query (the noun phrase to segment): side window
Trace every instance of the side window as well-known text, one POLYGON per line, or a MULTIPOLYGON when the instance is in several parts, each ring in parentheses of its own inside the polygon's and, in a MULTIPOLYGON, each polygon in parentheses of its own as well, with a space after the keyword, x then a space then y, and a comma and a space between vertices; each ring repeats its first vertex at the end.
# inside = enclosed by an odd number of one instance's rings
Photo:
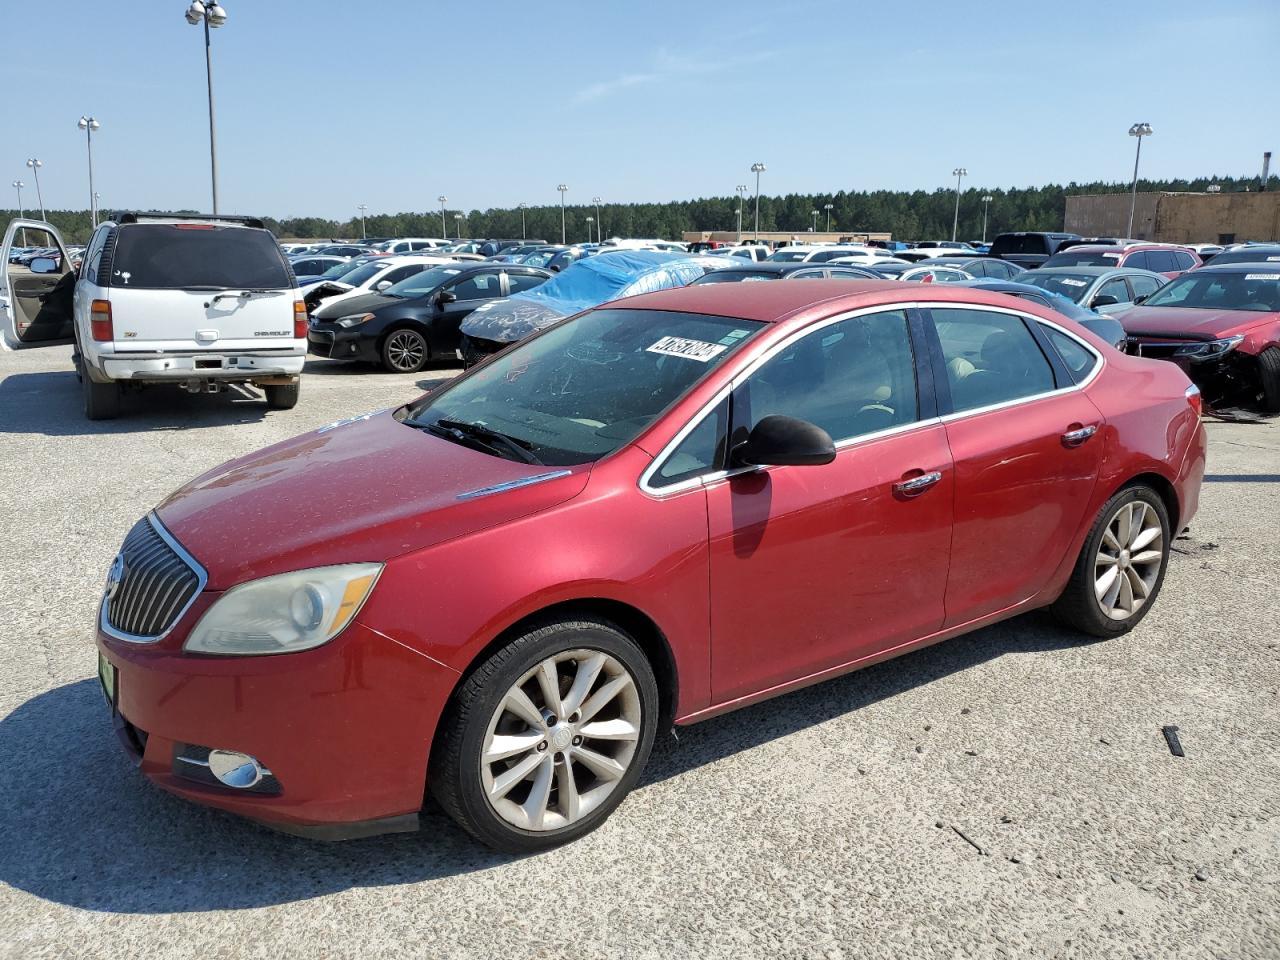
POLYGON ((1003 279, 1010 279, 1018 272, 1017 268, 1004 261, 994 260, 987 261, 987 276, 1003 279))
POLYGON ((544 278, 540 276, 520 273, 508 273, 509 293, 512 294, 531 289, 538 286, 544 282, 544 278))
POLYGON ((1132 254, 1124 259, 1124 266, 1139 269, 1153 269, 1149 264, 1149 253, 1145 251, 1139 251, 1132 254))
POLYGON ((1173 255, 1177 264, 1176 269, 1185 271, 1191 269, 1195 263, 1194 259, 1191 254, 1181 251, 1175 251, 1173 255))
POLYGON ((650 479, 650 485, 656 488, 668 486, 693 477, 719 469, 724 462, 724 451, 727 440, 727 416, 728 404, 727 400, 718 405, 681 441, 650 479))
POLYGON ((1151 270, 1162 273, 1176 271, 1180 269, 1174 256, 1172 251, 1148 251, 1147 255, 1151 270))
POLYGON ((1155 278, 1138 275, 1128 277, 1128 279, 1135 297, 1140 296, 1148 296, 1153 293, 1162 286, 1161 282, 1155 278))
POLYGON ((421 271, 424 267, 415 265, 408 265, 390 271, 382 280, 389 281, 394 284, 413 275, 421 271))
POLYGON ((954 411, 959 412, 1011 401, 1055 390, 1052 368, 1031 332, 1018 316, 970 309, 932 309, 932 314, 940 342, 954 411))
POLYGON ((450 288, 459 301, 494 298, 501 296, 500 274, 496 273, 478 273, 457 282, 450 288))
POLYGON ((1095 295, 1094 299, 1104 296, 1110 296, 1115 298, 1116 303, 1121 304, 1131 302, 1131 298, 1123 277, 1117 277, 1105 282, 1095 295))
POLYGON ((768 415, 784 415, 804 419, 826 430, 836 442, 915 421, 919 418, 914 359, 905 311, 889 311, 846 319, 809 334, 771 358, 734 393, 734 429, 743 426, 749 429, 768 415))
POLYGON ((1073 338, 1052 327, 1041 325, 1042 329, 1063 361, 1076 384, 1083 381, 1099 361, 1096 356, 1073 338))
POLYGON ((110 228, 105 228, 98 231, 92 238, 89 249, 86 251, 83 262, 82 278, 91 283, 98 284, 97 276, 101 260, 106 237, 110 228))

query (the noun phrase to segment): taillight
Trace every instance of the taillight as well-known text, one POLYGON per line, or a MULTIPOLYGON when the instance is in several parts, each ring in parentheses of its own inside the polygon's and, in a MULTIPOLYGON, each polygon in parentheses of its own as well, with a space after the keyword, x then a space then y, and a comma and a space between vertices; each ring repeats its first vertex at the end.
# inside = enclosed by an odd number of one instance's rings
POLYGON ((294 339, 307 338, 308 318, 305 303, 301 300, 296 300, 294 306, 294 339))
POLYGON ((91 306, 91 318, 90 323, 92 340, 100 342, 109 342, 114 340, 111 306, 110 302, 105 300, 93 300, 91 306))
POLYGON ((1203 403, 1201 391, 1194 383, 1185 390, 1185 396, 1189 404, 1194 411, 1197 417, 1201 417, 1203 410, 1203 403))

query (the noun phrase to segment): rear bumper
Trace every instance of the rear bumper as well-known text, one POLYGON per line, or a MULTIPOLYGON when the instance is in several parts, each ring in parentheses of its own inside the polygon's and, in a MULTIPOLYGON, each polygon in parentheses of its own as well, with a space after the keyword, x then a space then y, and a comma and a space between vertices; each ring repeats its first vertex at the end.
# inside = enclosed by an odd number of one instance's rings
POLYGON ((243 381, 265 377, 301 375, 305 362, 305 354, 261 354, 230 352, 180 356, 166 355, 147 357, 109 357, 101 359, 100 366, 104 374, 111 380, 155 381, 182 381, 196 379, 243 381))

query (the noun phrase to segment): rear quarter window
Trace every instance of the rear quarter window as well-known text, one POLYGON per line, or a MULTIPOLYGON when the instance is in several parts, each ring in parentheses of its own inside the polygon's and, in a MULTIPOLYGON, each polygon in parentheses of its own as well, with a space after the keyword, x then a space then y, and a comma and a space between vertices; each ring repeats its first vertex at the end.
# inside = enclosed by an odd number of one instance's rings
POLYGON ((119 227, 111 268, 110 285, 119 288, 154 289, 181 289, 190 287, 280 289, 294 286, 290 272, 277 244, 268 231, 251 228, 210 225, 136 224, 119 227))

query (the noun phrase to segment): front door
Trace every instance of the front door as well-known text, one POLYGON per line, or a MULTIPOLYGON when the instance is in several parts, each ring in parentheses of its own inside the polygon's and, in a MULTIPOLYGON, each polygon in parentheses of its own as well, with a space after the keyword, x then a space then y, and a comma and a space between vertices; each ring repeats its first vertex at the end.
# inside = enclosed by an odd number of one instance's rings
POLYGON ((7 347, 62 340, 72 337, 72 301, 76 273, 58 229, 43 221, 16 219, 10 222, 0 249, 0 266, 5 272, 3 294, 0 298, 0 320, 3 324, 3 339, 7 347))
POLYGON ((456 299, 446 302, 437 301, 431 325, 431 350, 433 356, 452 356, 460 345, 460 324, 476 308, 487 301, 504 297, 501 271, 496 270, 473 273, 443 288, 456 299))
POLYGON ((923 405, 917 386, 913 344, 906 313, 898 309, 857 316, 819 327, 781 349, 737 387, 732 396, 732 442, 740 442, 753 424, 771 413, 799 417, 824 428, 838 444, 836 460, 826 465, 739 471, 708 485, 713 696, 720 704, 867 657, 931 633, 941 627, 952 523, 953 472, 944 429, 933 416, 931 389, 927 383, 923 405))
POLYGON ((1064 560, 1094 489, 1102 451, 1102 414, 1045 352, 1023 316, 990 308, 934 308, 930 310, 947 375, 939 378, 939 403, 945 413, 946 433, 955 464, 955 525, 946 595, 946 626, 958 625, 1005 609, 1037 594, 1064 560))

